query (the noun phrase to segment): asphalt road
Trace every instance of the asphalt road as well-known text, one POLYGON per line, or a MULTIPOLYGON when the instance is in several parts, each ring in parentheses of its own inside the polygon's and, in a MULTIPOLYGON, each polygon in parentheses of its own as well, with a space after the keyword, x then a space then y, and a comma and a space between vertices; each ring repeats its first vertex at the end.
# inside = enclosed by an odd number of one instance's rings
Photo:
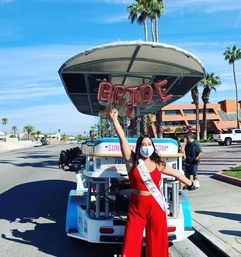
MULTIPOLYGON (((89 244, 78 240, 72 240, 65 235, 65 221, 66 207, 69 190, 75 189, 75 174, 58 169, 57 164, 58 157, 60 150, 74 146, 72 145, 66 145, 54 146, 49 146, 18 151, 7 153, 0 153, 0 257, 38 257, 47 256, 70 257, 114 257, 114 254, 120 254, 120 245, 89 244)), ((240 156, 240 146, 236 145, 227 147, 212 145, 203 147, 204 151, 201 167, 204 176, 210 175, 210 169, 205 169, 205 164, 215 163, 215 168, 211 173, 216 171, 218 166, 227 166, 232 165, 237 162, 234 152, 240 156), (219 159, 221 155, 224 159, 219 159)), ((187 239, 171 247, 174 256, 192 256, 193 251, 197 256, 197 252, 187 239), (185 251, 184 255, 180 253, 185 251)))
POLYGON ((203 154, 201 156, 201 160, 200 165, 198 170, 198 174, 202 177, 209 177, 213 175, 215 173, 224 169, 228 169, 237 165, 241 163, 241 144, 239 143, 233 143, 232 145, 228 146, 220 146, 216 143, 211 143, 209 144, 201 144, 202 150, 203 150, 203 154))
POLYGON ((7 153, 0 153, 0 257, 38 257, 47 256, 70 257, 113 257, 115 253, 120 253, 120 246, 114 245, 106 245, 90 244, 77 240, 72 240, 65 235, 65 221, 66 207, 69 190, 75 189, 75 175, 70 172, 65 172, 57 168, 57 161, 60 150, 74 146, 72 145, 50 146, 18 151, 7 153))

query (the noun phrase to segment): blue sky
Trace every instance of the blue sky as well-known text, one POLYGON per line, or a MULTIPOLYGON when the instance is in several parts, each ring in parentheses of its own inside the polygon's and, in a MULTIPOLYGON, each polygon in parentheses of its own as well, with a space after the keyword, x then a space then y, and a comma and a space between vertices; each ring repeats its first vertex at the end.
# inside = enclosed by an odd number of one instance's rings
MULTIPOLYGON (((57 72, 64 61, 87 48, 106 43, 122 40, 137 40, 143 38, 143 27, 137 24, 131 25, 127 18, 126 6, 134 1, 128 0, 0 0, 0 118, 5 117, 9 119, 8 129, 16 124, 21 132, 23 125, 32 124, 38 131, 53 132, 61 129, 62 133, 71 133, 76 134, 85 132, 96 122, 96 118, 78 113, 66 95, 57 72)), ((159 42, 172 44, 190 51, 202 60, 208 72, 213 72, 221 78, 222 85, 217 92, 211 94, 211 101, 215 102, 228 98, 235 98, 231 66, 224 61, 222 54, 227 46, 231 46, 235 43, 241 48, 241 0, 165 0, 166 11, 159 21, 159 42)), ((237 78, 241 88, 241 61, 237 65, 237 78)), ((191 103, 190 94, 178 101, 184 103, 191 103)), ((0 123, 0 130, 3 129, 0 123)))

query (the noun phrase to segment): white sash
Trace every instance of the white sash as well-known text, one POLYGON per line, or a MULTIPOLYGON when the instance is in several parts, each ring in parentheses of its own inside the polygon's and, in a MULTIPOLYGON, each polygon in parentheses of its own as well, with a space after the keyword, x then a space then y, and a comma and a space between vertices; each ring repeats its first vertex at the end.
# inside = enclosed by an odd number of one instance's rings
POLYGON ((168 207, 168 204, 167 204, 163 195, 161 191, 159 190, 151 177, 150 173, 147 168, 143 160, 140 160, 138 165, 137 168, 142 179, 147 188, 159 205, 162 209, 163 211, 167 211, 168 207))

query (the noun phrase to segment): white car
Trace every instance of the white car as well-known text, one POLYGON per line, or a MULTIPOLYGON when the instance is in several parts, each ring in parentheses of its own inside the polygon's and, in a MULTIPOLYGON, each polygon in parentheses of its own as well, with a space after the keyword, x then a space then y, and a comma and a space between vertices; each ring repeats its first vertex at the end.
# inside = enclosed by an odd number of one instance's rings
POLYGON ((227 131, 219 134, 214 134, 214 140, 216 143, 217 141, 219 145, 231 145, 233 141, 234 142, 241 142, 241 129, 231 129, 227 131))
POLYGON ((42 142, 40 141, 35 141, 34 143, 34 147, 38 147, 42 146, 42 142))

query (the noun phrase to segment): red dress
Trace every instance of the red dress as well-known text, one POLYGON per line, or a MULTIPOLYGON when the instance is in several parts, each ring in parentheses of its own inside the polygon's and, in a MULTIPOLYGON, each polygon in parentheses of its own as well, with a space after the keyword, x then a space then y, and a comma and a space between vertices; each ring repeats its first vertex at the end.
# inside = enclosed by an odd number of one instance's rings
MULTIPOLYGON (((168 236, 167 227, 166 214, 161 208, 152 195, 147 196, 132 194, 129 202, 129 206, 126 226, 125 229, 124 239, 122 249, 122 257, 141 257, 142 242, 143 232, 145 227, 146 237, 146 257, 168 257, 168 236)), ((132 189, 136 189, 145 191, 149 191, 148 190, 142 180, 137 167, 135 167, 129 174, 130 184, 132 189)), ((154 182, 159 189, 160 187, 161 172, 156 167, 150 174, 154 182)))

